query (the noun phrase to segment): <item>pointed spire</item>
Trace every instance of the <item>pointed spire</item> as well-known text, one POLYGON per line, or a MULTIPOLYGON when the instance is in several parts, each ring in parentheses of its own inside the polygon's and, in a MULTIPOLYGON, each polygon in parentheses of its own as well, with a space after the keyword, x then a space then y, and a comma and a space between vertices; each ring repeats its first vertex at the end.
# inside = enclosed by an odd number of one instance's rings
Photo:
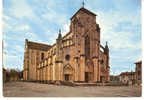
POLYGON ((108 46, 108 42, 106 40, 106 46, 108 46))
POLYGON ((108 42, 106 41, 105 49, 109 49, 108 46, 108 42))
POLYGON ((106 40, 106 43, 104 51, 105 54, 109 55, 109 51, 108 42, 106 40))
POLYGON ((59 29, 59 33, 58 38, 61 38, 62 37, 61 33, 61 29, 59 29))
POLYGON ((59 29, 59 33, 61 33, 61 29, 59 29))
POLYGON ((28 42, 28 39, 25 39, 25 42, 28 42))
POLYGON ((84 4, 84 0, 83 0, 82 4, 82 8, 84 8, 85 2, 84 4))

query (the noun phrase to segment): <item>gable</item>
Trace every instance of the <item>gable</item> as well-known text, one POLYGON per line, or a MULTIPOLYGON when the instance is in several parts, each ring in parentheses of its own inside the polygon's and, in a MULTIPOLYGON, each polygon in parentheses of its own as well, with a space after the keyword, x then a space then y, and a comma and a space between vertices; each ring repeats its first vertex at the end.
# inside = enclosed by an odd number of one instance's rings
POLYGON ((75 16, 81 11, 88 14, 89 15, 91 15, 95 17, 96 15, 97 17, 97 15, 90 11, 84 8, 80 8, 71 18, 71 21, 74 17, 75 16))

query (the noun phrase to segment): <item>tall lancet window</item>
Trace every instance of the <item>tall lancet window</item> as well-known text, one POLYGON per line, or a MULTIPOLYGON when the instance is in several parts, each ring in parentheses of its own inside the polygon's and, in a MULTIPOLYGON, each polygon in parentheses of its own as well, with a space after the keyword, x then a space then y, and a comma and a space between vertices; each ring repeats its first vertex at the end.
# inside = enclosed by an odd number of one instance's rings
POLYGON ((85 39, 85 58, 86 60, 90 58, 90 40, 88 36, 86 36, 85 39))

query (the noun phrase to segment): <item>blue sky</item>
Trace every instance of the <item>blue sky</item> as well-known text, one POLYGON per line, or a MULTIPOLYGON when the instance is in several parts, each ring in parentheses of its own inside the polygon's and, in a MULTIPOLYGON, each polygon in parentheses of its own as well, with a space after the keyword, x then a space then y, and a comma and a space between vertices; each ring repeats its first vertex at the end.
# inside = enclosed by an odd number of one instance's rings
MULTIPOLYGON (((64 36, 69 30, 70 19, 75 12, 82 6, 82 0, 3 0, 3 31, 4 49, 6 53, 4 56, 4 64, 6 68, 14 68, 22 70, 23 68, 24 49, 25 41, 25 37, 32 41, 45 43, 47 44, 51 44, 55 43, 55 41, 58 35, 58 30, 61 29, 64 36)), ((85 0, 85 7, 98 15, 96 19, 97 23, 100 25, 101 31, 101 44, 104 45, 107 40, 110 50, 110 60, 111 74, 118 74, 123 71, 130 71, 135 69, 134 62, 141 60, 142 56, 141 51, 142 53, 141 46, 141 0, 85 0)))

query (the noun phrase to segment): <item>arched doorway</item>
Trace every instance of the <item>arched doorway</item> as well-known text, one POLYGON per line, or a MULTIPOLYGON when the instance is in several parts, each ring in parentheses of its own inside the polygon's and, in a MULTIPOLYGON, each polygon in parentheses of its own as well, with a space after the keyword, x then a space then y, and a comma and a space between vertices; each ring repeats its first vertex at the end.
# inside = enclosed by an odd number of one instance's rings
POLYGON ((73 81, 73 69, 70 64, 66 64, 68 65, 65 65, 63 69, 64 79, 66 81, 73 81))
POLYGON ((85 74, 85 82, 89 82, 93 81, 93 79, 94 67, 93 63, 91 59, 89 59, 86 61, 85 74))

